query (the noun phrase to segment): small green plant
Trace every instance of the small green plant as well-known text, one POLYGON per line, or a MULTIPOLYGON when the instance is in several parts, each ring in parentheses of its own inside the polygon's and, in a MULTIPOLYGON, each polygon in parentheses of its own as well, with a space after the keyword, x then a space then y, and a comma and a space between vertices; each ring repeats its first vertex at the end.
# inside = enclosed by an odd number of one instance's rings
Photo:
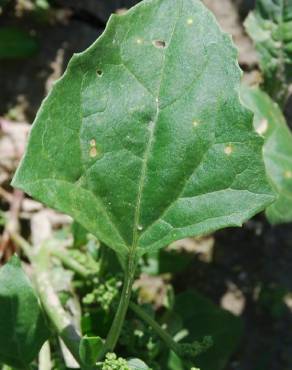
POLYGON ((255 11, 251 12, 245 22, 247 32, 254 41, 259 55, 261 69, 263 76, 263 88, 270 94, 272 98, 282 106, 286 103, 290 93, 289 88, 292 82, 292 35, 291 30, 292 0, 277 0, 273 1, 267 0, 257 0, 255 11))
MULTIPOLYGON (((29 367, 43 343, 49 338, 45 319, 39 322, 43 307, 53 334, 62 339, 81 369, 174 369, 221 369, 234 349, 242 330, 240 322, 194 292, 182 294, 159 323, 154 313, 133 302, 132 287, 142 258, 181 238, 206 234, 225 227, 238 226, 260 211, 265 210, 269 219, 274 223, 290 220, 292 216, 287 206, 292 176, 291 163, 290 134, 278 107, 268 110, 270 98, 259 90, 252 90, 242 87, 240 100, 240 71, 236 59, 236 51, 228 35, 221 32, 214 18, 199 0, 145 0, 124 14, 112 16, 102 36, 84 53, 74 55, 64 75, 55 85, 41 107, 34 123, 26 153, 13 180, 13 185, 46 204, 73 217, 75 250, 67 252, 46 244, 34 250, 18 235, 12 235, 16 243, 21 245, 32 265, 35 292, 26 280, 34 307, 25 325, 34 327, 25 346, 26 358, 12 350, 11 343, 5 340, 7 332, 0 331, 0 342, 5 344, 4 351, 0 350, 0 360, 13 367, 21 361, 24 367, 29 367), (52 258, 57 258, 77 275, 76 286, 82 293, 85 314, 82 318, 82 336, 57 295, 49 275, 52 258), (141 344, 149 350, 142 359, 125 359, 115 354, 118 342, 120 347, 133 350, 133 357, 141 344), (283 145, 283 155, 288 161, 279 160, 274 146, 279 142, 283 145), (87 240, 87 232, 93 235, 101 242, 98 247, 87 240), (226 342, 217 326, 225 324, 226 342), (127 328, 138 328, 132 335, 123 327, 126 321, 127 328), (164 349, 152 344, 159 341, 165 344, 164 349), (129 307, 133 316, 124 321, 129 307), (118 278, 121 274, 124 278, 122 286, 118 278), (187 320, 192 323, 186 333, 187 320), (264 127, 265 119, 269 121, 268 128, 264 127), (255 112, 254 123, 252 113, 246 106, 255 112), (87 242, 87 250, 82 249, 87 242)), ((0 320, 12 322, 11 317, 20 318, 21 305, 11 313, 1 312, 0 320)), ((15 304, 22 304, 24 292, 11 283, 19 299, 15 304)), ((10 297, 6 287, 0 295, 0 306, 10 297)), ((0 286, 8 284, 2 279, 11 263, 0 270, 0 286)), ((17 320, 13 320, 14 327, 7 330, 25 332, 17 320)), ((281 102, 288 97, 285 85, 278 98, 281 102)))

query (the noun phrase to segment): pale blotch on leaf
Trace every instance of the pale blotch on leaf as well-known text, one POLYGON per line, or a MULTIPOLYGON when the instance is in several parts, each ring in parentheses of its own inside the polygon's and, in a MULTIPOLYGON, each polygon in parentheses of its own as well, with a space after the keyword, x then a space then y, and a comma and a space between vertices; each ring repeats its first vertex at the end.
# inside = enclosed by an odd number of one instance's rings
POLYGON ((141 43, 142 45, 143 41, 141 38, 137 38, 136 41, 136 43, 140 45, 141 43))
POLYGON ((89 156, 92 158, 94 158, 98 156, 100 157, 101 156, 101 152, 97 149, 96 145, 96 141, 95 139, 91 139, 89 143, 90 145, 89 156))
POLYGON ((230 145, 226 146, 224 149, 224 153, 229 156, 230 155, 231 155, 233 151, 233 147, 230 145))
POLYGON ((284 172, 284 177, 287 179, 292 179, 292 171, 288 170, 284 172))
POLYGON ((193 127, 197 127, 199 124, 199 122, 195 120, 194 119, 192 123, 193 127))
POLYGON ((155 40, 152 42, 155 47, 158 48, 165 48, 166 46, 166 42, 163 40, 155 40))
POLYGON ((267 131, 268 127, 268 123, 267 118, 266 120, 265 118, 261 120, 259 125, 256 129, 256 132, 261 135, 262 135, 267 131))
POLYGON ((137 227, 138 231, 142 231, 143 230, 143 226, 142 225, 138 225, 137 227))
POLYGON ((96 142, 95 139, 91 139, 90 141, 90 145, 91 147, 96 146, 96 142))
POLYGON ((90 153, 89 154, 91 158, 95 158, 97 155, 98 154, 97 149, 96 147, 92 147, 90 150, 90 153))
POLYGON ((193 19, 192 18, 188 18, 187 20, 187 24, 190 25, 194 24, 193 23, 193 19))

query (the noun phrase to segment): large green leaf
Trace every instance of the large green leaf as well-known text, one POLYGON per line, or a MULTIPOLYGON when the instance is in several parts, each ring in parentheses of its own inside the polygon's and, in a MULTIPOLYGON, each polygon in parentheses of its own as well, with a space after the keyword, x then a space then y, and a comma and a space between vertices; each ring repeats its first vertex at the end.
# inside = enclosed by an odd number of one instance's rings
MULTIPOLYGON (((200 355, 196 358, 195 365, 204 370, 220 370, 225 369, 227 362, 239 345, 243 332, 243 324, 240 318, 236 317, 230 313, 218 307, 207 298, 194 291, 188 291, 179 294, 176 298, 174 311, 183 319, 183 327, 188 330, 188 335, 184 340, 190 342, 200 340, 205 336, 211 336, 213 341, 213 346, 204 353, 200 355)), ((172 370, 184 370, 185 368, 181 360, 173 353, 171 353, 168 362, 168 368, 172 370)))
POLYGON ((49 333, 45 323, 44 317, 33 289, 29 280, 24 273, 21 267, 18 257, 13 257, 5 266, 0 269, 0 363, 2 362, 15 368, 25 369, 37 355, 42 345, 48 337, 49 333))
POLYGON ((262 140, 252 129, 252 113, 240 104, 238 91, 241 72, 236 61, 236 52, 229 36, 221 32, 214 18, 199 0, 148 0, 137 5, 124 15, 111 17, 104 34, 85 52, 73 57, 65 74, 42 105, 32 129, 28 149, 13 182, 14 186, 21 188, 34 197, 59 210, 69 214, 92 233, 123 256, 134 250, 140 254, 163 247, 174 240, 190 235, 204 234, 226 226, 238 226, 271 203, 275 198, 266 180, 261 152, 262 140))
POLYGON ((288 93, 288 87, 292 80, 292 0, 257 0, 256 9, 248 17, 245 23, 246 28, 250 36, 254 40, 260 59, 260 65, 264 75, 264 88, 275 100, 282 104, 286 100, 288 93))
POLYGON ((292 222, 292 134, 278 105, 272 101, 270 97, 258 88, 250 88, 242 85, 241 94, 243 101, 254 113, 254 125, 256 130, 265 137, 265 142, 263 150, 264 154, 264 160, 269 178, 279 196, 276 202, 267 208, 266 212, 267 216, 271 223, 292 222))

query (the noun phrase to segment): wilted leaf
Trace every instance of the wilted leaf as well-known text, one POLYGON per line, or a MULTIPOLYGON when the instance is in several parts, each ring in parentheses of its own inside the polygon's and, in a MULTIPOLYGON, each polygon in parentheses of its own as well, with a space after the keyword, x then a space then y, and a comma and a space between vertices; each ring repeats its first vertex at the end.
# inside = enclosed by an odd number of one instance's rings
POLYGON ((4 59, 23 58, 29 57, 35 54, 38 50, 38 44, 35 38, 30 35, 25 31, 16 28, 10 27, 1 27, 0 32, 0 59, 4 59))
POLYGON ((211 13, 197 0, 152 0, 142 2, 124 15, 111 17, 105 32, 87 51, 73 57, 64 76, 54 87, 50 95, 43 103, 33 127, 26 155, 12 183, 50 206, 69 214, 99 239, 125 257, 132 250, 140 254, 163 247, 173 241, 187 236, 204 234, 228 226, 238 226, 271 203, 275 199, 266 179, 261 155, 262 139, 252 131, 252 114, 240 104, 238 94, 240 71, 236 62, 236 52, 229 37, 221 32, 211 13))
POLYGON ((0 269, 0 361, 8 365, 22 369, 27 368, 28 364, 36 357, 42 345, 48 337, 48 330, 46 326, 44 317, 30 282, 21 268, 20 261, 17 257, 13 257, 5 266, 0 269))
POLYGON ((255 11, 251 12, 245 22, 247 32, 254 41, 260 58, 260 66, 264 75, 264 89, 278 102, 283 104, 287 98, 289 85, 292 81, 292 0, 257 0, 255 11))
POLYGON ((276 202, 267 208, 266 212, 268 219, 272 223, 292 222, 292 134, 278 105, 272 101, 270 97, 258 88, 250 88, 243 86, 241 90, 241 95, 244 102, 254 113, 254 125, 256 130, 265 137, 265 142, 263 151, 265 164, 270 181, 277 192, 279 196, 276 202))

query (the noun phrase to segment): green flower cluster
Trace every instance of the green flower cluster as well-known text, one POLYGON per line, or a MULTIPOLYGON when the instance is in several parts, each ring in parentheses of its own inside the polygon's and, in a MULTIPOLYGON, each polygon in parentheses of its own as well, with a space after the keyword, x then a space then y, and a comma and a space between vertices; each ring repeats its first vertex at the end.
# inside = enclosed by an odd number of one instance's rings
POLYGON ((192 343, 178 343, 177 346, 177 351, 180 356, 181 357, 188 360, 192 360, 197 356, 202 353, 208 350, 213 345, 213 341, 211 337, 209 336, 205 336, 202 341, 202 342, 195 341, 192 343))
POLYGON ((119 295, 119 293, 121 285, 121 281, 120 281, 114 277, 110 278, 106 282, 101 284, 97 287, 91 292, 86 295, 83 299, 83 303, 86 305, 90 305, 95 303, 99 303, 102 308, 105 312, 108 312, 112 303, 119 295))
POLYGON ((128 365, 127 361, 124 359, 116 356, 116 354, 112 353, 108 353, 104 362, 102 365, 101 370, 131 370, 131 369, 128 365))

